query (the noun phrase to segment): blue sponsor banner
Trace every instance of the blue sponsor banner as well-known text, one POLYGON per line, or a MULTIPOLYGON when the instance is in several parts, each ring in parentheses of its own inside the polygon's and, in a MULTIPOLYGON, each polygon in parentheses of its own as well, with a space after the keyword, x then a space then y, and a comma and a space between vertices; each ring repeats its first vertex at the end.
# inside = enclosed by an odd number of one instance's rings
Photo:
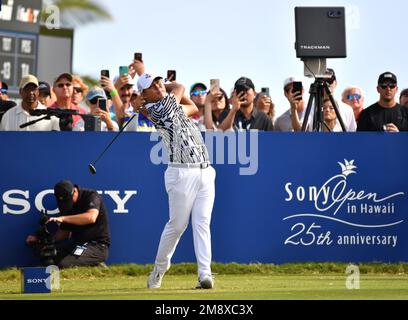
MULTIPOLYGON (((367 133, 252 133, 206 134, 206 141, 217 173, 216 184, 216 196, 212 220, 213 261, 248 263, 252 262, 273 263, 320 261, 365 262, 374 261, 393 262, 408 261, 407 217, 408 213, 408 174, 405 168, 408 161, 407 134, 367 133)), ((48 133, 0 132, 0 147, 3 151, 0 160, 0 189, 2 212, 0 216, 0 267, 34 265, 38 263, 24 239, 38 228, 39 210, 46 209, 51 214, 58 213, 52 191, 54 184, 61 179, 69 179, 83 187, 98 189, 102 195, 109 210, 112 243, 108 263, 153 263, 161 233, 168 217, 167 195, 164 187, 165 155, 156 135, 141 133, 124 133, 96 165, 97 175, 90 175, 88 166, 113 138, 113 134, 92 132, 76 133, 52 132, 48 133)), ((191 230, 190 226, 181 239, 172 262, 195 262, 191 230)))

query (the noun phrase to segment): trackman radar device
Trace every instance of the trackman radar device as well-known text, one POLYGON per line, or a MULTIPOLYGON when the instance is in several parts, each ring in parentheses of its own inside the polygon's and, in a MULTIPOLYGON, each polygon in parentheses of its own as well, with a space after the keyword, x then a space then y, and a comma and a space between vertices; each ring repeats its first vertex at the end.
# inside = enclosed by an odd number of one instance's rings
POLYGON ((346 58, 346 39, 345 16, 345 7, 295 7, 296 40, 295 47, 298 58, 346 58))

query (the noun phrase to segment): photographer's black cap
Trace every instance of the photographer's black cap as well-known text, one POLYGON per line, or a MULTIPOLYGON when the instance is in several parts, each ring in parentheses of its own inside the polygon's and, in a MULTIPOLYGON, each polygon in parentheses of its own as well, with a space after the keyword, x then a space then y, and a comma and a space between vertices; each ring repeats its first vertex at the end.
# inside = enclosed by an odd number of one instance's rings
POLYGON ((386 81, 390 81, 396 84, 397 83, 397 79, 396 75, 390 72, 384 72, 379 76, 378 83, 379 85, 385 82, 386 81))
POLYGON ((54 194, 56 198, 58 207, 60 212, 60 214, 69 214, 72 209, 74 203, 73 202, 73 198, 74 186, 71 181, 67 180, 63 180, 59 182, 54 186, 54 194))

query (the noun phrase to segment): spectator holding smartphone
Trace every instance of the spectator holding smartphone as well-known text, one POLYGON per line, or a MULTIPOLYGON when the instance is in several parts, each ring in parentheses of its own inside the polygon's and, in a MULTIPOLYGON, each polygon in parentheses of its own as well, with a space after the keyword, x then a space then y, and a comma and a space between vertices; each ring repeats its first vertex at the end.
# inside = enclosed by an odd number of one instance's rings
POLYGON ((227 95, 225 91, 221 88, 219 88, 219 91, 213 93, 210 91, 206 96, 204 106, 204 123, 207 130, 218 130, 220 123, 220 118, 221 114, 224 110, 229 109, 229 100, 227 95))
POLYGON ((93 87, 89 92, 86 97, 88 105, 90 108, 92 115, 99 116, 102 122, 101 125, 101 131, 118 131, 119 127, 116 121, 112 120, 108 108, 107 103, 107 99, 104 89, 97 87, 93 87))
POLYGON ((303 86, 301 82, 297 77, 292 76, 285 79, 283 86, 285 96, 289 102, 291 108, 288 110, 279 117, 278 118, 275 123, 275 131, 287 132, 300 130, 301 129, 296 127, 298 123, 302 123, 304 118, 305 104, 304 97, 303 99, 304 90, 303 86), (300 83, 301 90, 294 90, 294 83, 300 83))
POLYGON ((120 101, 113 100, 113 107, 116 114, 116 119, 120 126, 123 126, 130 117, 134 111, 133 107, 131 104, 132 95, 134 91, 135 79, 136 74, 140 77, 144 72, 145 66, 141 57, 135 54, 135 58, 132 64, 129 65, 127 74, 121 74, 115 78, 113 82, 118 94, 120 101))
POLYGON ((269 94, 269 90, 270 89, 266 88, 261 89, 264 90, 268 89, 268 91, 262 91, 259 93, 257 95, 254 102, 256 108, 260 111, 265 113, 272 121, 272 123, 274 123, 275 113, 275 106, 269 94))
POLYGON ((123 104, 118 91, 109 76, 109 72, 104 69, 101 73, 101 77, 100 82, 101 86, 104 90, 107 101, 107 110, 110 114, 110 118, 118 124, 118 116, 117 118, 118 112, 122 118, 121 110, 123 110, 123 104), (107 73, 103 72, 106 71, 107 73))
POLYGON ((255 87, 251 79, 246 77, 242 77, 235 82, 233 94, 231 100, 232 108, 223 112, 220 117, 221 125, 220 123, 219 129, 224 130, 229 130, 233 129, 238 130, 251 130, 251 129, 263 131, 273 131, 273 124, 271 119, 264 113, 259 111, 254 105, 254 99, 256 95, 255 87))

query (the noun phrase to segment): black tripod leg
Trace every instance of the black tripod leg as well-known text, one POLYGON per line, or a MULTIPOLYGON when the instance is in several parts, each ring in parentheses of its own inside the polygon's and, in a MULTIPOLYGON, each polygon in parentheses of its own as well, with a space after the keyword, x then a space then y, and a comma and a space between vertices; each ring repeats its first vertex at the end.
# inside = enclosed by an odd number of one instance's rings
POLYGON ((307 131, 306 130, 307 125, 314 99, 315 99, 315 84, 312 84, 311 87, 310 92, 310 96, 308 102, 304 119, 301 130, 303 132, 307 131))
POLYGON ((346 130, 344 122, 339 111, 339 108, 337 103, 333 96, 329 86, 325 81, 324 85, 326 92, 330 100, 333 107, 334 107, 337 118, 342 128, 343 132, 344 132, 348 131, 346 130))

